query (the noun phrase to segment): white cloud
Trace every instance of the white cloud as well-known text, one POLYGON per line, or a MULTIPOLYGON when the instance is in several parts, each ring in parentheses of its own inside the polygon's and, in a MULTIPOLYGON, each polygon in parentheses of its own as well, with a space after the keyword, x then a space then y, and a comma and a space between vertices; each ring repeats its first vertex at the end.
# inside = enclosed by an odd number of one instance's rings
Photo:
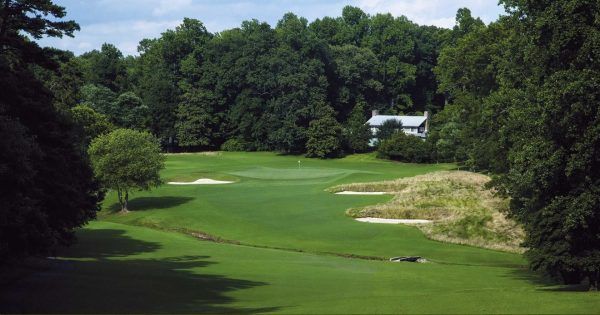
POLYGON ((161 16, 167 14, 167 13, 178 12, 184 11, 186 8, 190 8, 192 4, 192 0, 161 0, 156 6, 153 10, 153 15, 157 16, 161 16))
POLYGON ((396 16, 404 15, 413 21, 419 24, 434 25, 441 27, 452 27, 455 23, 455 14, 458 9, 464 7, 470 8, 474 16, 480 17, 487 23, 497 19, 498 16, 502 11, 495 0, 356 0, 356 5, 367 12, 372 14, 384 12, 388 12, 396 16))
POLYGON ((447 17, 443 18, 438 18, 430 19, 423 23, 422 24, 432 25, 445 28, 451 28, 455 26, 456 25, 456 21, 455 17, 447 17))
POLYGON ((91 43, 83 41, 82 41, 77 44, 77 48, 83 50, 88 50, 93 48, 93 45, 91 43))
POLYGON ((66 37, 61 39, 41 39, 40 45, 51 45, 59 48, 73 51, 78 54, 94 49, 99 49, 102 43, 107 42, 114 44, 122 51, 124 55, 137 55, 137 46, 140 40, 146 38, 155 38, 168 29, 172 29, 181 23, 181 20, 156 21, 142 20, 133 20, 131 21, 124 21, 90 24, 81 26, 81 31, 75 34, 75 38, 66 37))

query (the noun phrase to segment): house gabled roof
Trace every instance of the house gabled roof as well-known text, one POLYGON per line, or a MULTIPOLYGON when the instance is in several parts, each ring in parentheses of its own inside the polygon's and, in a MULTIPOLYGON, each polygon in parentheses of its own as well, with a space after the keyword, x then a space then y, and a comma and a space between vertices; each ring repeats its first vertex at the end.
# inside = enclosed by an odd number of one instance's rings
POLYGON ((367 122, 370 126, 376 127, 380 127, 385 121, 392 120, 396 120, 402 123, 402 127, 420 127, 426 121, 427 117, 425 116, 403 116, 381 115, 377 115, 370 118, 367 122))

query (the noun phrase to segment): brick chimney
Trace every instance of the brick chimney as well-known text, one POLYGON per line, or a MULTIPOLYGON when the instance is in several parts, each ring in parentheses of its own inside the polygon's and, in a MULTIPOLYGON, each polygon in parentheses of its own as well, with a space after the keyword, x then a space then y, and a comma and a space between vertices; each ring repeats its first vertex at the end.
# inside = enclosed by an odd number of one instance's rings
POLYGON ((379 114, 379 110, 372 110, 372 117, 380 115, 379 114))
POLYGON ((430 119, 430 115, 428 111, 425 111, 424 114, 425 120, 426 118, 425 123, 425 133, 427 133, 429 129, 430 119))

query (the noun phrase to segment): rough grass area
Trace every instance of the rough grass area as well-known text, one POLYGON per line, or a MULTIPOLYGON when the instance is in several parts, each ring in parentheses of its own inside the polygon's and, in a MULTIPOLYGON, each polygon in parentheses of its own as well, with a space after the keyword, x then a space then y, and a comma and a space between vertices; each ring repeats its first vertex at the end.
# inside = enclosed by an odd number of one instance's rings
POLYGON ((413 177, 387 181, 367 183, 358 183, 336 186, 328 189, 329 192, 351 191, 370 192, 379 191, 393 193, 395 197, 389 202, 365 207, 348 209, 347 214, 352 217, 370 217, 396 219, 423 219, 434 220, 433 224, 422 225, 418 226, 429 238, 441 241, 475 246, 513 252, 522 252, 523 248, 519 247, 524 234, 520 226, 505 216, 508 205, 508 200, 495 195, 493 191, 484 186, 491 178, 481 174, 462 171, 443 171, 413 177))

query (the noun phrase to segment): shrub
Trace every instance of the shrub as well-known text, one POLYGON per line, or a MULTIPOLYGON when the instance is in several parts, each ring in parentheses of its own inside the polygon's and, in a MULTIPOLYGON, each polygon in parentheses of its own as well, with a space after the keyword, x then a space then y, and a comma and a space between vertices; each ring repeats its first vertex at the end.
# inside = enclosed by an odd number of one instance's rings
POLYGON ((246 142, 240 139, 232 138, 223 143, 220 148, 223 151, 246 151, 248 146, 246 142))
POLYGON ((403 132, 398 132, 392 135, 390 139, 381 141, 381 142, 378 148, 378 157, 381 158, 390 159, 405 162, 423 163, 432 161, 432 154, 428 144, 420 138, 411 135, 407 135, 403 132))
POLYGON ((378 139, 378 143, 380 143, 386 140, 390 139, 396 134, 400 133, 403 127, 401 121, 400 121, 393 119, 389 119, 391 120, 386 120, 379 128, 377 132, 376 137, 378 139))

